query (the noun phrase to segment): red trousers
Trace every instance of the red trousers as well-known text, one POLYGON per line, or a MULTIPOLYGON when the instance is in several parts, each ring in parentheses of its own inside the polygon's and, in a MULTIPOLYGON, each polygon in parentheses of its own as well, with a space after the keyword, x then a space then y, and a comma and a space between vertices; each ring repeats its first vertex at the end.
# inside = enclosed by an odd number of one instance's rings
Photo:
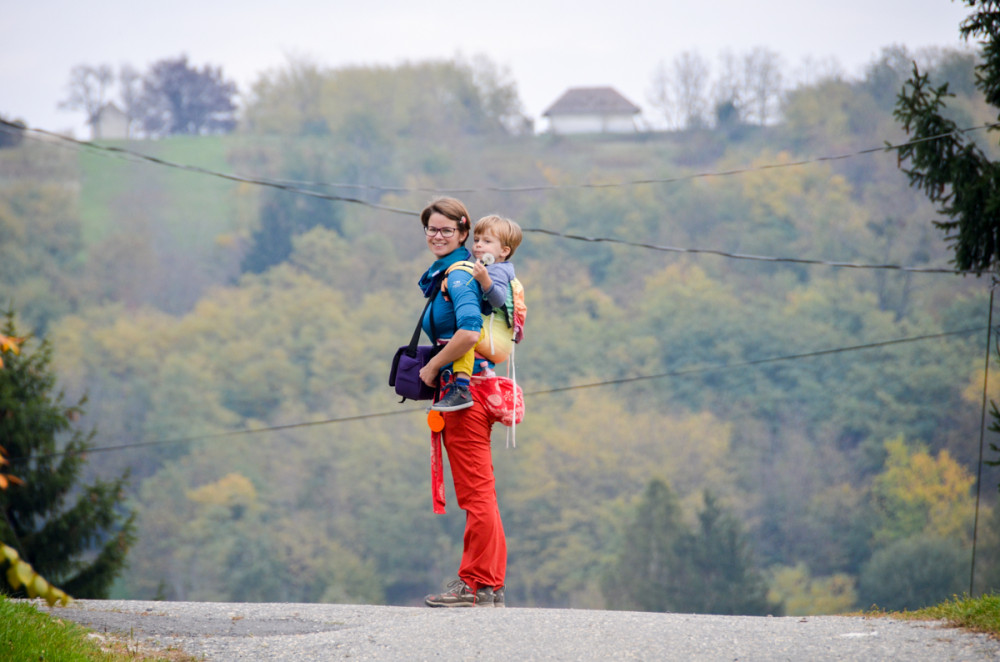
POLYGON ((459 507, 467 512, 462 559, 458 575, 473 591, 483 586, 498 588, 505 584, 506 558, 506 541, 497 500, 491 450, 491 429, 494 421, 478 400, 473 406, 459 411, 444 413, 445 426, 443 432, 443 440, 450 466, 459 507))

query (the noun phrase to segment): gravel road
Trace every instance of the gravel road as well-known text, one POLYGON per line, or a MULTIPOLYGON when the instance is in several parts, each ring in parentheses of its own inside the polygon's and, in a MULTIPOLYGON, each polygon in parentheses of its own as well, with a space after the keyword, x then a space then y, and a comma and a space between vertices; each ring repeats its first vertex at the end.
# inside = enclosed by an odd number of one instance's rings
POLYGON ((80 600, 65 608, 38 607, 55 616, 80 623, 98 633, 113 632, 159 648, 175 647, 208 661, 253 660, 311 661, 316 660, 561 660, 851 661, 902 660, 909 662, 1000 661, 1000 640, 949 628, 938 622, 918 622, 866 617, 746 617, 548 609, 454 609, 314 604, 201 603, 80 600))

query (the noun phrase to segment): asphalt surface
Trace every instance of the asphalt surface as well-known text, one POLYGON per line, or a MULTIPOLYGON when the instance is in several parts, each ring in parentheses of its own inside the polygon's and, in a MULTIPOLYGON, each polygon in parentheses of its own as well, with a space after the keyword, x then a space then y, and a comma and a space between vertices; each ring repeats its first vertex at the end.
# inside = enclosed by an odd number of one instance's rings
POLYGON ((130 641, 162 649, 177 648, 208 661, 253 660, 309 661, 314 660, 569 660, 845 661, 904 660, 908 662, 1000 661, 1000 640, 947 627, 940 622, 861 617, 749 617, 548 609, 453 609, 315 604, 202 603, 80 600, 67 607, 38 607, 60 618, 77 622, 100 634, 115 633, 130 641))

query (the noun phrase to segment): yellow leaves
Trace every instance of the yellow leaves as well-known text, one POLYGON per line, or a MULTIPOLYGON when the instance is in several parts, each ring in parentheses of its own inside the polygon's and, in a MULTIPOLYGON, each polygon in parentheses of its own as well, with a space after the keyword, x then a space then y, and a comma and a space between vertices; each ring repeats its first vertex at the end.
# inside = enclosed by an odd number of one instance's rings
POLYGON ((0 368, 4 367, 2 354, 9 353, 16 355, 20 355, 20 345, 26 341, 26 338, 22 337, 13 337, 0 334, 0 368))
MULTIPOLYGON (((747 173, 743 179, 743 195, 751 203, 754 219, 760 221, 763 217, 772 216, 783 218, 789 217, 793 212, 791 201, 802 196, 806 188, 804 168, 789 169, 779 174, 771 170, 759 170, 747 173)), ((791 163, 793 159, 788 152, 782 151, 776 155, 766 154, 758 158, 751 166, 757 168, 774 164, 779 165, 791 163)))
POLYGON ((875 505, 883 517, 882 525, 876 532, 876 538, 884 543, 913 535, 924 534, 968 542, 971 521, 974 505, 968 494, 975 480, 972 475, 952 458, 947 450, 941 450, 935 458, 921 447, 910 448, 901 436, 886 442, 885 447, 888 454, 883 472, 875 478, 872 489, 875 505))
POLYGON ((11 352, 17 355, 20 353, 20 345, 25 342, 26 338, 22 337, 13 337, 0 334, 0 352, 11 352))
POLYGON ((795 566, 778 566, 772 570, 771 590, 768 596, 770 600, 784 604, 787 615, 807 615, 840 614, 850 611, 855 605, 856 597, 853 578, 845 574, 838 574, 827 577, 811 577, 806 565, 801 563, 795 566))
POLYGON ((65 607, 72 601, 71 597, 63 591, 52 585, 34 571, 31 565, 21 559, 17 551, 9 546, 0 544, 0 559, 9 564, 6 574, 7 581, 12 588, 16 590, 23 587, 28 596, 33 599, 40 597, 46 600, 50 607, 60 604, 65 607))
MULTIPOLYGON (((966 402, 977 406, 982 403, 985 368, 977 361, 976 365, 970 372, 968 381, 962 392, 962 399, 966 402)), ((988 402, 993 402, 1000 403, 1000 379, 996 379, 994 374, 994 378, 992 382, 987 382, 987 392, 988 402)))
MULTIPOLYGON (((34 599, 40 596, 48 593, 50 586, 41 575, 33 574, 27 582, 25 582, 25 589, 31 599, 34 599)), ((18 566, 26 566, 27 564, 22 563, 18 566)))
POLYGON ((7 571, 7 578, 8 582, 15 590, 27 585, 31 582, 34 573, 30 565, 19 559, 13 561, 7 571))
MULTIPOLYGON (((0 473, 0 490, 6 490, 10 484, 20 485, 24 485, 24 481, 17 477, 8 473, 0 473)), ((4 447, 0 446, 0 467, 8 466, 10 463, 6 456, 7 452, 4 447)))
POLYGON ((646 280, 643 300, 685 302, 715 306, 733 306, 740 303, 727 288, 725 284, 709 277, 705 270, 686 261, 679 261, 651 274, 646 280))
POLYGON ((732 425, 720 421, 710 413, 646 413, 629 411, 614 394, 579 391, 561 413, 546 420, 528 417, 518 431, 519 438, 523 430, 525 438, 544 439, 544 443, 528 445, 519 450, 518 488, 516 499, 550 499, 567 509, 578 507, 592 518, 600 500, 629 499, 654 477, 663 477, 682 498, 697 500, 705 487, 725 496, 731 492, 731 451, 732 425))
POLYGON ((252 504, 256 499, 256 491, 251 481, 241 474, 233 472, 217 481, 189 491, 187 493, 188 498, 194 502, 208 505, 237 506, 246 506, 252 504))

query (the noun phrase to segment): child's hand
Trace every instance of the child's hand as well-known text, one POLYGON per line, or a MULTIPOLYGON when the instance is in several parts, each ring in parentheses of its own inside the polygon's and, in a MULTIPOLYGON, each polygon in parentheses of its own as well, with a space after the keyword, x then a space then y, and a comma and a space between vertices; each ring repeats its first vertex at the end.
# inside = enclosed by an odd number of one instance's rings
POLYGON ((472 277, 475 278, 484 291, 490 289, 493 284, 493 280, 490 276, 490 274, 483 265, 483 263, 477 260, 472 266, 472 277))

